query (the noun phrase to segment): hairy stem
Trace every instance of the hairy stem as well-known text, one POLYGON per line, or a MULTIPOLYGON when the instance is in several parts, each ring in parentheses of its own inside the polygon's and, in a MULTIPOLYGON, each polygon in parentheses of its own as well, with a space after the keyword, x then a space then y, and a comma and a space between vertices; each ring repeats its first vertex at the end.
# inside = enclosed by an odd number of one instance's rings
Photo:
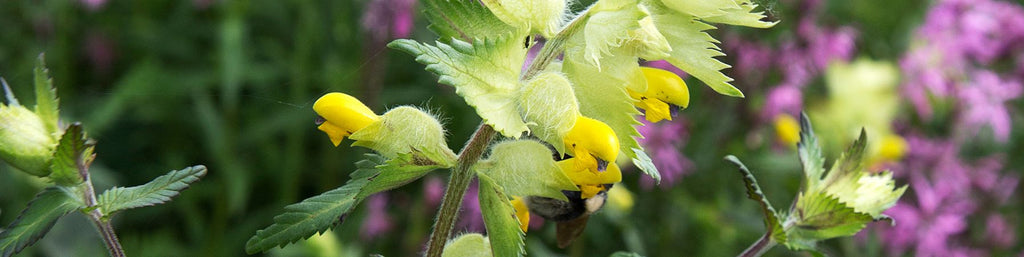
POLYGON ((494 129, 490 125, 482 124, 476 131, 470 140, 461 151, 456 165, 451 174, 440 209, 437 215, 436 221, 428 243, 427 257, 440 257, 454 226, 455 221, 462 203, 462 200, 473 177, 470 167, 477 162, 485 151, 495 133, 494 129))
POLYGON ((771 239, 772 230, 767 231, 761 238, 749 247, 743 252, 738 256, 743 257, 754 257, 762 255, 776 245, 775 241, 771 239))
MULTIPOLYGON (((426 257, 440 257, 454 227, 454 223, 461 207, 463 197, 474 175, 470 169, 483 155, 495 133, 494 129, 489 125, 482 123, 459 154, 457 163, 452 172, 439 210, 436 217, 436 221, 428 243, 426 257)), ((530 79, 543 70, 554 60, 558 58, 564 49, 564 43, 582 27, 588 12, 584 11, 575 18, 553 38, 547 42, 533 62, 521 76, 521 80, 525 81, 530 79)))
POLYGON ((97 231, 100 235, 111 257, 125 257, 125 253, 113 228, 108 220, 104 219, 103 214, 97 204, 95 190, 88 171, 88 166, 80 155, 76 163, 79 173, 84 178, 84 182, 81 184, 84 201, 87 207, 84 209, 89 210, 86 215, 93 224, 97 231))

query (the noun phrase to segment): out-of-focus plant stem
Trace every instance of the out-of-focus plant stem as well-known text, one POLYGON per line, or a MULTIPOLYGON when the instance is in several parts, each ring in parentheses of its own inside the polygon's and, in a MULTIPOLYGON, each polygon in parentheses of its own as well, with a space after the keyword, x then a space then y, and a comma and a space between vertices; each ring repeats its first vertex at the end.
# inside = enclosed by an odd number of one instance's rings
POLYGON ((84 178, 84 182, 80 185, 87 211, 86 215, 96 228, 102 239, 111 257, 125 257, 125 254, 117 236, 109 221, 102 216, 104 216, 97 204, 95 192, 88 170, 88 166, 85 162, 84 157, 78 157, 76 163, 79 174, 84 178))
POLYGON ((759 239, 738 256, 743 257, 754 257, 762 255, 776 245, 775 241, 771 239, 771 231, 766 233, 759 239))
MULTIPOLYGON (((470 167, 478 161, 486 150, 495 133, 494 129, 489 125, 482 123, 474 133, 459 154, 458 161, 452 172, 437 216, 435 225, 429 238, 426 256, 431 257, 440 257, 447 242, 454 228, 454 224, 461 206, 463 198, 473 177, 470 167)), ((552 39, 545 44, 540 53, 522 75, 521 80, 528 80, 547 67, 562 52, 565 42, 583 26, 589 12, 585 11, 575 18, 552 39)))

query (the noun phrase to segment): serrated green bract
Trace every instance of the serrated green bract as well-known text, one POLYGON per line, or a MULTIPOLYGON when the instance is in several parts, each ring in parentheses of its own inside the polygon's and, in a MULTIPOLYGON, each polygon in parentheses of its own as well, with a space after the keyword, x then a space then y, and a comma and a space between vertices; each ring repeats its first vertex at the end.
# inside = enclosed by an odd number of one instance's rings
POLYGON ((454 0, 423 0, 425 17, 430 21, 428 28, 437 34, 441 42, 448 42, 452 39, 467 40, 475 39, 494 38, 507 34, 517 29, 505 23, 492 14, 488 9, 476 1, 454 0))
POLYGON ((778 214, 768 200, 763 192, 760 188, 754 176, 741 161, 740 161, 734 156, 730 155, 725 157, 727 161, 731 162, 737 166, 743 178, 747 192, 748 198, 757 201, 761 205, 761 209, 764 215, 764 221, 767 231, 766 233, 771 235, 771 238, 777 243, 783 243, 787 242, 787 237, 778 214))
POLYGON ((653 163, 649 156, 641 149, 633 148, 632 150, 635 156, 632 160, 633 164, 641 170, 645 174, 654 179, 656 184, 660 184, 661 177, 659 171, 653 163))
POLYGON ((73 193, 62 187, 50 187, 45 189, 35 197, 15 220, 0 233, 0 251, 3 257, 12 256, 41 239, 52 227, 60 217, 86 206, 73 193))
POLYGON ((495 180, 484 174, 478 172, 479 186, 479 203, 484 222, 491 245, 492 254, 497 257, 522 256, 525 254, 524 243, 524 232, 520 229, 519 222, 515 216, 515 211, 509 200, 509 198, 495 180))
POLYGON ((382 115, 379 120, 350 135, 349 138, 356 141, 351 145, 366 147, 374 150, 386 157, 393 159, 397 158, 402 154, 411 153, 419 166, 434 166, 449 167, 454 166, 456 156, 447 146, 445 139, 445 133, 443 128, 436 118, 416 108, 407 106, 401 106, 390 110, 382 115))
POLYGON ((743 97, 743 93, 728 83, 733 80, 723 74, 719 70, 732 67, 714 58, 724 55, 716 44, 719 42, 706 33, 705 30, 714 29, 714 27, 698 20, 693 16, 673 11, 662 6, 653 5, 649 8, 653 15, 654 22, 659 31, 668 41, 672 49, 669 57, 664 59, 689 74, 697 78, 719 93, 730 96, 743 97))
POLYGON ((835 198, 819 192, 820 193, 802 194, 798 197, 794 212, 790 214, 790 220, 796 220, 793 226, 788 232, 788 240, 785 244, 788 248, 796 250, 813 250, 817 241, 838 237, 854 235, 866 226, 866 224, 873 221, 872 217, 868 214, 856 212, 853 208, 847 206, 835 198))
POLYGON ((181 191, 188 188, 192 183, 196 182, 207 173, 207 167, 199 165, 170 172, 164 175, 158 177, 143 185, 125 188, 121 187, 115 187, 108 190, 98 196, 97 202, 103 215, 108 218, 120 211, 135 208, 156 205, 171 201, 173 197, 177 196, 181 191))
POLYGON ((527 48, 523 46, 521 33, 515 33, 498 38, 490 38, 482 40, 476 40, 471 44, 458 40, 453 40, 448 44, 437 41, 437 46, 426 45, 410 40, 395 40, 387 46, 415 55, 416 61, 426 65, 426 69, 438 75, 440 83, 450 85, 456 88, 456 93, 463 97, 469 105, 473 106, 484 121, 506 137, 517 138, 528 129, 518 113, 515 95, 520 85, 519 76, 527 48))
POLYGON ((659 1, 669 8, 675 11, 700 18, 717 16, 726 14, 726 10, 737 9, 741 8, 736 1, 730 0, 716 0, 712 1, 704 0, 661 0, 659 1))
POLYGON ((559 153, 565 153, 563 139, 575 124, 577 116, 580 115, 579 107, 570 82, 564 75, 556 71, 546 71, 539 74, 525 84, 518 93, 518 108, 532 134, 555 147, 559 153))
POLYGON ((407 184, 420 178, 433 170, 442 166, 425 164, 429 160, 417 160, 415 156, 411 154, 406 153, 400 154, 395 158, 387 160, 384 164, 376 167, 379 171, 379 175, 372 177, 368 183, 364 186, 356 197, 358 199, 362 199, 373 194, 384 191, 393 189, 407 184))
POLYGON ((477 164, 475 168, 478 172, 494 179, 496 183, 502 187, 504 192, 516 196, 540 196, 568 201, 561 190, 579 190, 569 177, 560 169, 552 158, 551 151, 541 143, 531 140, 516 140, 502 142, 493 146, 489 158, 477 164))
POLYGON ((814 134, 810 120, 805 113, 801 113, 800 122, 800 140, 797 144, 799 158, 801 162, 805 176, 804 184, 804 188, 817 188, 817 185, 824 175, 824 157, 816 136, 814 134))
POLYGON ((863 168, 864 153, 867 142, 866 132, 862 130, 860 138, 853 143, 847 152, 842 155, 834 164, 823 180, 818 185, 817 190, 821 190, 830 195, 854 209, 859 213, 865 213, 876 219, 881 218, 881 212, 893 206, 906 190, 906 186, 896 189, 891 172, 870 173, 863 168))
POLYGON ((583 31, 582 44, 584 47, 582 59, 601 70, 602 66, 602 57, 611 54, 612 49, 618 48, 624 45, 627 41, 631 39, 631 32, 640 28, 640 20, 649 14, 637 7, 636 1, 622 5, 617 9, 613 9, 598 11, 592 10, 583 31))
POLYGON ((490 242, 487 237, 477 233, 472 233, 468 234, 464 234, 452 240, 446 244, 441 256, 444 257, 490 257, 494 256, 491 249, 490 242))
POLYGON ((79 173, 79 161, 87 168, 94 158, 93 150, 94 148, 93 144, 89 142, 80 123, 74 123, 68 127, 59 142, 50 165, 51 174, 48 176, 57 184, 63 186, 73 186, 82 183, 84 179, 83 175, 79 173))
POLYGON ((43 122, 48 132, 56 137, 59 129, 58 124, 59 117, 58 102, 55 89, 52 84, 52 79, 49 78, 47 69, 45 66, 45 59, 44 55, 40 54, 34 72, 34 77, 36 100, 35 112, 43 122))
POLYGON ((531 33, 538 33, 545 37, 549 38, 555 35, 561 27, 561 22, 565 14, 566 4, 566 0, 482 0, 483 4, 489 8, 497 18, 512 26, 522 29, 526 29, 531 31, 531 33))
POLYGON ((285 207, 284 213, 274 217, 274 224, 262 230, 257 231, 255 235, 246 242, 246 252, 252 254, 266 251, 275 247, 283 246, 325 231, 341 222, 343 216, 352 210, 361 199, 355 197, 368 182, 370 178, 379 174, 376 167, 384 163, 385 159, 378 155, 368 154, 367 158, 356 163, 358 169, 350 174, 351 179, 343 186, 338 188, 285 207))
POLYGON ((740 6, 737 8, 721 9, 726 13, 718 15, 703 17, 701 19, 708 22, 734 25, 761 28, 768 28, 773 26, 778 23, 778 21, 772 22, 762 21, 766 16, 761 12, 753 12, 754 9, 758 7, 757 5, 748 0, 733 0, 740 6))

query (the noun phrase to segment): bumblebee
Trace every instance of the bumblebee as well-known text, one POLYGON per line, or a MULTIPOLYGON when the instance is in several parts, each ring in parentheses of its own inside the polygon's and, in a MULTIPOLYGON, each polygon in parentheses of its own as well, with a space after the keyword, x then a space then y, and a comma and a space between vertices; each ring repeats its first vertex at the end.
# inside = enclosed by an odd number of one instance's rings
POLYGON ((575 239, 581 236, 591 215, 602 208, 605 204, 607 197, 607 190, 611 188, 614 184, 607 184, 603 185, 605 189, 599 192, 592 197, 584 199, 580 191, 561 191, 570 201, 564 201, 551 198, 534 196, 525 198, 524 201, 530 212, 556 223, 556 237, 559 248, 564 248, 571 244, 575 239))

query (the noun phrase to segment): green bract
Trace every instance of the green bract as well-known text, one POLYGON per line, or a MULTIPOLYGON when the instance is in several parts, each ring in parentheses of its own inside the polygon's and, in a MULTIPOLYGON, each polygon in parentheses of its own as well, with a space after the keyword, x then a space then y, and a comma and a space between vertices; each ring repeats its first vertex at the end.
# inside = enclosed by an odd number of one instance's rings
POLYGON ((562 139, 571 130, 579 113, 579 107, 571 85, 568 79, 559 72, 542 72, 523 86, 519 92, 518 108, 532 134, 552 145, 562 154, 565 150, 562 139))
POLYGON ((49 164, 57 141, 47 132, 43 123, 38 115, 22 106, 13 103, 9 105, 0 105, 0 157, 10 165, 32 175, 43 177, 50 174, 49 164))
POLYGON ((491 245, 487 237, 477 233, 472 233, 459 236, 456 238, 451 240, 446 246, 443 251, 442 257, 489 257, 493 256, 491 249, 491 245))
POLYGON ((446 146, 444 130, 436 118, 416 108, 405 106, 401 106, 384 113, 381 118, 349 136, 352 139, 357 141, 351 145, 366 147, 374 150, 388 158, 397 158, 400 154, 413 153, 413 161, 422 166, 434 166, 449 167, 453 166, 456 158, 454 153, 446 146))
POLYGON ((575 191, 579 190, 566 174, 560 169, 551 157, 551 151, 541 143, 531 140, 515 140, 495 144, 488 159, 477 164, 476 170, 492 178, 504 189, 507 194, 517 196, 540 196, 568 201, 561 191, 566 190, 575 191))
POLYGON ((566 4, 566 0, 482 0, 483 4, 489 8, 495 16, 504 22, 517 28, 530 30, 533 33, 538 33, 545 37, 550 37, 555 35, 561 27, 561 23, 565 14, 566 4))

